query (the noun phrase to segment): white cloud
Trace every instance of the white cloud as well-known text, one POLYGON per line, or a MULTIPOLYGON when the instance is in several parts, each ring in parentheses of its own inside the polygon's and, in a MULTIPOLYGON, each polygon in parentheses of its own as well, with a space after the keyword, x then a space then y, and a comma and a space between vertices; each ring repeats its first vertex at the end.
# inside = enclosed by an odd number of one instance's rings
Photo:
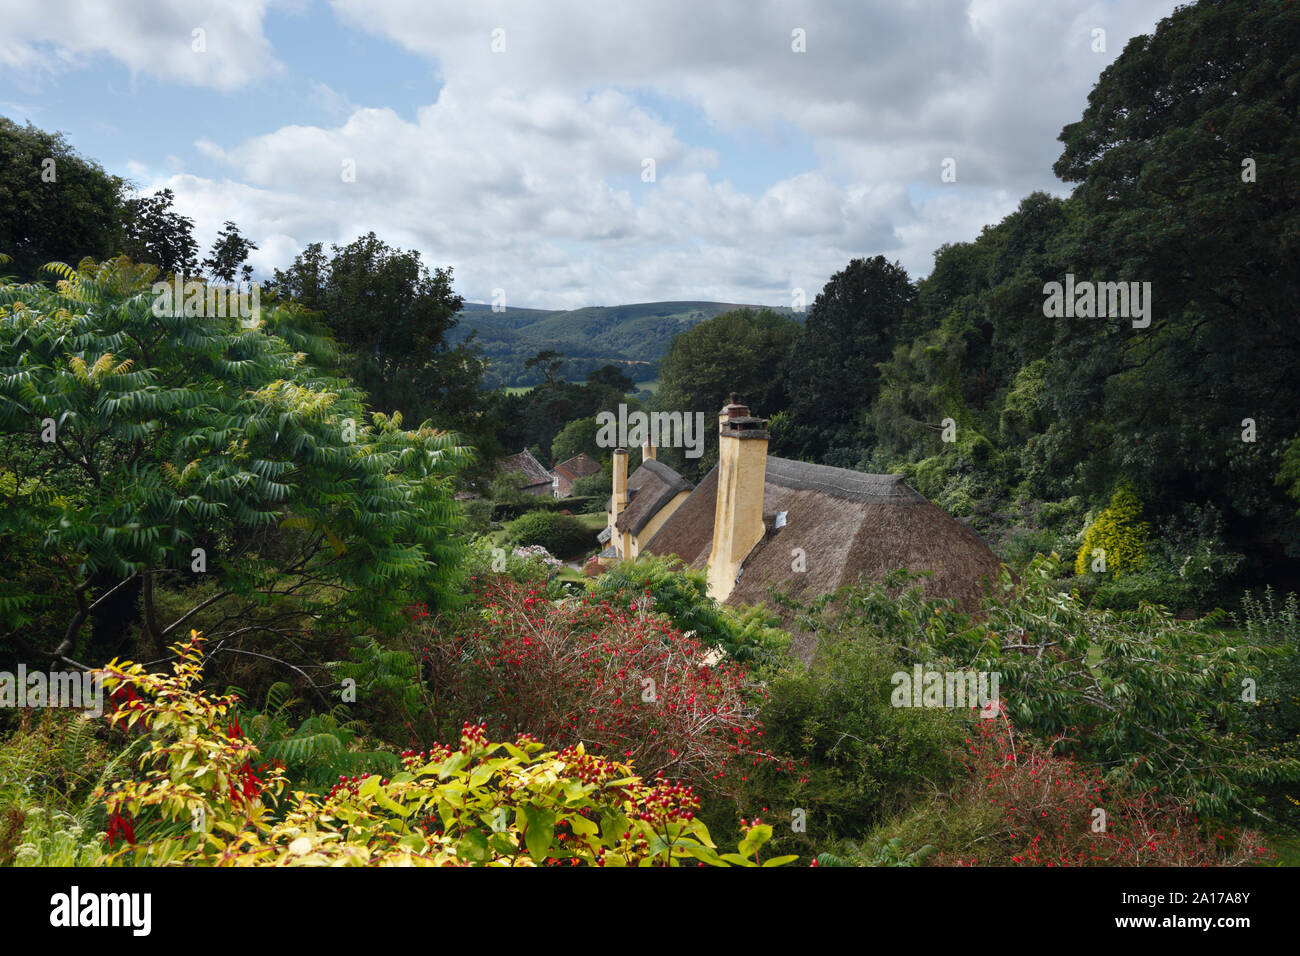
POLYGON ((261 28, 270 0, 157 0, 151 3, 88 3, 75 0, 48 0, 39 4, 19 0, 0 0, 0 67, 8 68, 15 76, 57 73, 85 65, 95 56, 106 55, 126 65, 131 72, 169 81, 221 89, 235 89, 281 68, 261 28))
POLYGON ((263 245, 252 261, 261 271, 284 263, 308 241, 346 242, 371 229, 392 244, 420 249, 429 265, 452 265, 465 298, 484 302, 500 287, 514 304, 555 307, 672 298, 785 303, 796 285, 812 294, 852 257, 881 253, 924 275, 939 244, 972 239, 1035 188, 1064 189, 1050 174, 1061 126, 1078 118, 1092 83, 1132 34, 1149 30, 1172 2, 1040 4, 1037 0, 916 0, 868 10, 855 3, 784 4, 769 0, 722 5, 673 0, 638 7, 586 2, 437 4, 421 0, 335 0, 332 7, 347 27, 370 32, 430 59, 444 82, 437 99, 407 118, 390 108, 354 108, 330 87, 317 87, 317 97, 345 112, 333 126, 288 126, 240 142, 200 140, 195 148, 229 168, 228 182, 172 177, 180 205, 213 233, 228 218, 263 245), (647 95, 697 108, 706 123, 747 140, 801 136, 816 155, 812 168, 778 174, 747 192, 706 134, 696 143, 649 108, 647 95), (940 162, 957 160, 958 182, 940 185, 940 162), (1090 51, 1093 26, 1108 30, 1107 53, 1090 51), (807 30, 807 53, 790 51, 790 30, 807 30), (505 29, 506 52, 492 53, 492 30, 505 29), (642 160, 655 159, 656 182, 641 181, 642 160), (341 177, 345 162, 355 165, 355 183, 341 177))

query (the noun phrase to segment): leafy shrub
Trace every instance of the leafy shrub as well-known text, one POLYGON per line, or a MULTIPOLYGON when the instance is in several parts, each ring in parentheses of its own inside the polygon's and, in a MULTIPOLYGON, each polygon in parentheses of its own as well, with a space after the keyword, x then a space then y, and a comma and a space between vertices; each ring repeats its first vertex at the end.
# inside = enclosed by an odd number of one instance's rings
POLYGON ((465 725, 458 749, 436 745, 425 752, 403 754, 403 769, 390 779, 369 775, 341 779, 326 797, 296 792, 275 817, 269 807, 283 796, 285 780, 280 767, 258 763, 259 752, 231 719, 233 698, 208 698, 194 688, 201 675, 202 639, 196 633, 177 647, 172 676, 149 674, 139 664, 113 662, 104 669, 105 683, 117 705, 108 718, 114 725, 147 734, 149 749, 141 761, 141 777, 96 792, 108 808, 110 849, 101 862, 141 865, 534 865, 669 866, 700 862, 711 865, 776 866, 793 858, 762 858, 761 849, 771 838, 771 827, 753 826, 744 833, 737 853, 719 853, 704 824, 694 815, 699 803, 689 789, 641 781, 627 765, 592 756, 579 746, 552 753, 524 735, 512 743, 490 743, 481 727, 465 725))
POLYGON ((675 558, 644 555, 633 562, 621 561, 588 583, 589 592, 593 601, 607 601, 618 606, 662 614, 681 632, 690 634, 705 647, 719 648, 738 661, 772 662, 788 643, 788 635, 774 627, 776 619, 753 608, 736 610, 721 604, 707 594, 707 578, 704 572, 690 569, 675 558))
POLYGON ((1152 787, 1137 789, 1126 779, 1107 779, 1099 770, 1058 755, 1023 736, 1017 739, 1008 720, 979 720, 971 733, 964 760, 969 773, 964 784, 951 794, 938 794, 900 821, 885 826, 879 831, 900 846, 926 843, 938 847, 933 863, 948 866, 998 865, 1007 866, 1212 866, 1240 865, 1268 855, 1257 834, 1249 831, 1205 833, 1191 812, 1152 787))
POLYGON ((303 703, 292 697, 292 689, 287 683, 277 682, 269 690, 263 707, 259 710, 241 706, 237 708, 238 722, 264 757, 283 766, 288 780, 295 788, 328 789, 341 774, 378 773, 393 773, 401 766, 396 753, 365 748, 361 735, 364 728, 360 721, 349 719, 346 705, 338 704, 328 713, 312 713, 300 721, 293 716, 293 709, 303 703))
POLYGON ((559 561, 544 546, 535 545, 499 547, 492 539, 484 537, 474 540, 468 549, 466 566, 471 582, 485 582, 503 576, 523 586, 544 590, 557 568, 554 563, 559 561))
MULTIPOLYGON (((1000 673, 1000 694, 1016 724, 1047 739, 1059 739, 1056 751, 1095 763, 1113 777, 1130 777, 1137 787, 1155 786, 1188 802, 1201 816, 1251 816, 1258 788, 1300 781, 1300 760, 1261 753, 1247 734, 1252 707, 1242 701, 1242 678, 1257 676, 1268 652, 1245 642, 1223 640, 1213 622, 1182 622, 1152 604, 1128 614, 1090 608, 1075 595, 1061 593, 1054 580, 1059 570, 1053 558, 1037 560, 1017 582, 1004 575, 998 586, 999 595, 985 600, 980 616, 967 615, 934 601, 927 621, 909 610, 910 628, 892 627, 893 640, 918 660, 944 659, 961 668, 1000 673)), ((886 627, 897 615, 881 604, 878 615, 886 627)))
POLYGON ((521 472, 509 472, 498 475, 491 484, 489 493, 492 501, 496 503, 511 505, 523 505, 529 496, 523 490, 529 483, 529 479, 521 472))
POLYGON ((79 712, 56 708, 26 712, 17 730, 0 743, 0 806, 11 803, 27 806, 46 805, 56 809, 75 812, 87 799, 101 776, 112 771, 114 765, 113 754, 97 732, 102 729, 79 712))
POLYGON ((595 545, 595 535, 575 516, 539 511, 524 514, 507 525, 507 537, 510 543, 523 546, 540 545, 553 554, 565 558, 577 556, 593 549, 595 545))
POLYGON ((115 753, 103 740, 103 725, 76 711, 53 709, 25 713, 17 731, 0 743, 0 865, 33 866, 92 866, 98 861, 107 818, 94 796, 96 787, 126 772, 139 747, 131 745, 115 753))
MULTIPOLYGON (((377 738, 388 741, 418 741, 422 727, 427 725, 425 717, 432 704, 432 695, 420 679, 420 665, 408 646, 382 646, 373 636, 357 636, 345 659, 326 664, 329 673, 339 681, 340 689, 347 688, 352 692, 343 701, 357 728, 368 727, 377 738)), ((423 621, 431 616, 425 606, 409 608, 411 622, 423 621)), ((373 755, 373 759, 391 760, 373 755)))
POLYGON ((845 841, 837 852, 822 852, 815 858, 814 865, 821 867, 846 867, 857 866, 880 867, 919 867, 938 851, 931 843, 910 852, 906 851, 901 838, 895 837, 879 843, 871 852, 865 851, 852 841, 845 841))
POLYGON ((538 562, 551 571, 555 571, 564 566, 563 562, 549 553, 543 546, 536 545, 521 547, 515 547, 511 553, 511 557, 529 562, 538 562))
POLYGON ((504 578, 482 586, 483 612, 426 635, 427 680, 449 720, 483 722, 499 737, 525 732, 556 748, 581 741, 592 754, 632 760, 649 774, 662 774, 712 790, 724 788, 732 770, 754 760, 775 760, 760 748, 752 698, 759 693, 740 664, 726 659, 710 667, 705 662, 709 649, 652 614, 603 602, 569 601, 558 606, 504 578))
POLYGON ((1082 575, 1091 570, 1095 550, 1104 552, 1105 573, 1116 576, 1138 569, 1143 565, 1150 526, 1141 520, 1142 504, 1135 491, 1130 486, 1121 486, 1112 496, 1108 505, 1089 526, 1075 560, 1075 574, 1082 575))
POLYGON ((468 499, 460 501, 461 510, 466 520, 466 531, 471 534, 486 534, 491 528, 493 503, 486 499, 468 499))
POLYGON ((525 495, 518 503, 494 502, 492 512, 492 521, 507 521, 534 512, 549 512, 576 514, 602 512, 608 496, 572 496, 558 499, 547 496, 525 495))
MULTIPOLYGON (((21 842, 12 848, 12 865, 38 867, 84 867, 100 865, 105 831, 94 829, 90 822, 95 816, 96 807, 90 806, 77 815, 55 809, 31 809, 22 815, 21 842)), ((0 853, 0 864, 5 861, 0 853)))
POLYGON ((612 475, 603 472, 579 478, 572 483, 570 500, 575 497, 589 498, 586 509, 590 511, 598 511, 603 510, 604 502, 612 493, 612 475))
POLYGON ((1222 517, 1215 507, 1186 504, 1180 514, 1164 519, 1146 548, 1145 559, 1138 569, 1121 575, 1088 574, 1080 590, 1091 595, 1097 605, 1117 610, 1133 610, 1142 602, 1157 603, 1174 610, 1209 610, 1224 593, 1228 582, 1245 556, 1229 551, 1224 541, 1222 517))
MULTIPOLYGON (((1282 600, 1270 589, 1266 588, 1260 595, 1248 592, 1243 595, 1238 620, 1244 639, 1252 645, 1267 649, 1270 655, 1261 666, 1257 682, 1257 705, 1249 710, 1251 735, 1258 742, 1261 754, 1272 759, 1300 757, 1300 598, 1291 592, 1282 600)), ((1269 808, 1293 825, 1300 824, 1300 801, 1294 785, 1273 787, 1269 791, 1269 808)))
POLYGON ((1028 567, 1038 555, 1075 554, 1081 545, 1084 513, 1080 499, 1073 498, 1058 502, 1039 501, 1031 498, 1022 487, 1003 508, 993 499, 977 504, 973 524, 1002 561, 1018 574, 1028 567))
MULTIPOLYGON (((452 534, 459 520, 449 481, 467 455, 454 436, 428 427, 404 431, 399 416, 366 415, 363 394, 333 373, 336 352, 296 310, 264 306, 248 327, 238 316, 156 315, 150 283, 158 270, 121 259, 52 268, 60 278, 56 288, 0 283, 0 452, 22 461, 23 485, 0 483, 0 535, 22 566, 34 559, 69 571, 54 582, 56 599, 74 598, 75 611, 31 642, 42 650, 82 658, 99 656, 85 644, 98 636, 100 652, 110 653, 104 627, 88 628, 93 602, 120 584, 138 588, 141 630, 147 647, 157 647, 188 624, 187 617, 162 619, 152 597, 158 585, 192 583, 200 547, 204 578, 220 586, 221 636, 237 632, 246 643, 261 632, 281 635, 261 614, 267 608, 343 624, 396 627, 409 590, 440 606, 456 591, 459 544, 452 534), (57 421, 58 442, 40 442, 38 431, 46 417, 57 421)), ((20 630, 38 609, 15 599, 36 582, 0 579, 0 631, 20 630)), ((121 620, 134 618, 130 590, 121 620)))
MULTIPOLYGON (((806 812, 807 836, 788 831, 776 840, 784 853, 832 846, 837 839, 856 838, 893 813, 899 812, 935 786, 943 786, 957 777, 961 767, 952 754, 966 733, 969 715, 934 709, 892 707, 892 675, 905 667, 891 646, 893 627, 878 626, 885 614, 900 631, 919 626, 882 591, 852 593, 846 606, 835 607, 835 618, 812 611, 819 635, 816 655, 808 669, 795 662, 767 682, 768 697, 759 713, 766 749, 789 756, 795 766, 794 773, 775 772, 773 767, 757 766, 741 800, 745 807, 766 808, 788 820, 796 807, 806 812), (869 606, 878 600, 893 605, 887 609, 869 606)), ((902 599, 922 611, 918 597, 903 595, 902 599)))

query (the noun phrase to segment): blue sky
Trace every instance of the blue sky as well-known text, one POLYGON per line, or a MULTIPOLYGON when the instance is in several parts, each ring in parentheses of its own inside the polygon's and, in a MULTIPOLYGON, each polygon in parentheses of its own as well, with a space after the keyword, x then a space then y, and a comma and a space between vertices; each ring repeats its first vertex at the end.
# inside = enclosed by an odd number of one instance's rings
POLYGON ((710 299, 788 305, 796 287, 811 296, 852 257, 883 254, 924 276, 940 243, 971 239, 1035 189, 1066 191, 1050 172, 1061 125, 1077 119, 1098 76, 1131 36, 1150 31, 1172 1, 979 0, 885 3, 838 2, 632 3, 369 0, 310 2, 168 0, 100 5, 0 1, 0 114, 64 132, 78 150, 148 191, 170 186, 205 247, 228 218, 261 246, 251 260, 263 278, 313 241, 344 243, 371 229, 392 244, 419 249, 429 266, 452 266, 458 291, 470 301, 486 301, 501 287, 512 305, 554 308, 662 299, 710 299), (957 160, 957 183, 940 182, 940 165, 947 156, 957 160), (646 158, 655 162, 654 182, 641 178, 646 158), (349 161, 358 172, 353 183, 340 174, 349 161))

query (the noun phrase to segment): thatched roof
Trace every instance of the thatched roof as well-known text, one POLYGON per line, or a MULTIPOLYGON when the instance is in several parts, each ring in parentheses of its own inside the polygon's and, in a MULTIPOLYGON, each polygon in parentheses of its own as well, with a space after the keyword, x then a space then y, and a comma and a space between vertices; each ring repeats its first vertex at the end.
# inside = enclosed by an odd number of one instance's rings
POLYGON ((526 449, 518 453, 498 460, 495 462, 497 474, 521 473, 526 477, 528 487, 541 484, 551 485, 552 477, 546 468, 526 449))
POLYGON ((660 510, 682 491, 691 491, 695 486, 671 468, 654 459, 646 459, 628 478, 628 504, 615 523, 619 531, 637 534, 649 523, 660 510))
MULTIPOLYGON (((995 580, 1001 563, 977 535, 904 483, 901 475, 875 475, 768 456, 766 467, 764 510, 769 530, 743 561, 741 576, 726 603, 760 604, 772 590, 784 591, 797 599, 811 599, 862 579, 877 580, 895 568, 933 572, 921 585, 928 596, 953 598, 966 608, 973 607, 982 593, 983 579, 995 580), (794 549, 803 550, 806 571, 793 571, 794 549), (773 517, 785 511, 784 527, 776 528, 773 517)), ((711 548, 717 483, 716 466, 643 549, 653 554, 676 555, 695 569, 705 569, 711 548)))

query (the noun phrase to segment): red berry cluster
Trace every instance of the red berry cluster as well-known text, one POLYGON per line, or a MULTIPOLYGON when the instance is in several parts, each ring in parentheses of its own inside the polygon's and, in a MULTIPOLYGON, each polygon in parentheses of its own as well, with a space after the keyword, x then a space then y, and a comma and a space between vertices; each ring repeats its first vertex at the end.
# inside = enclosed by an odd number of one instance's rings
POLYGON ((492 735, 500 739, 526 728, 552 748, 581 740, 590 752, 631 761, 641 772, 665 771, 673 777, 715 790, 731 790, 730 777, 746 779, 755 767, 769 765, 793 774, 795 764, 762 750, 763 732, 756 719, 758 703, 765 694, 742 664, 727 659, 707 667, 702 662, 710 650, 658 617, 605 602, 582 601, 556 606, 532 590, 504 578, 475 585, 481 604, 491 612, 487 624, 479 615, 467 616, 455 632, 424 644, 424 660, 450 710, 492 715, 492 735))

